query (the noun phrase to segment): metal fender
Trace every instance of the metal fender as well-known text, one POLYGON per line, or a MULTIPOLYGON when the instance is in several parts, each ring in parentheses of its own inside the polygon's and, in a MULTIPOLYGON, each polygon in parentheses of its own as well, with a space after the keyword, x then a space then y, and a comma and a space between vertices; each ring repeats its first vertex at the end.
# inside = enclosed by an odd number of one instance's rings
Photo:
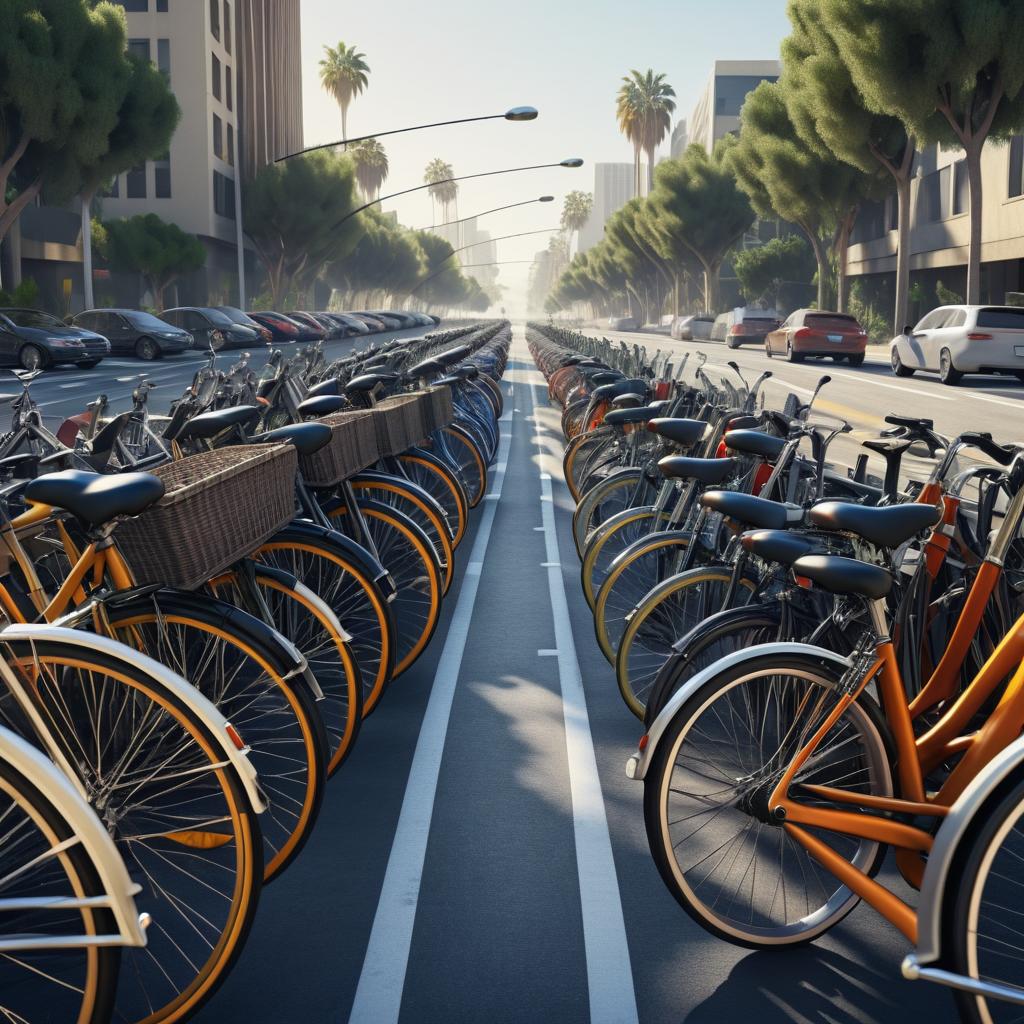
POLYGON ((998 787, 1013 774, 1024 772, 1024 736, 1000 751, 971 782, 951 808, 941 824, 930 852, 918 902, 918 939, 916 951, 905 958, 902 967, 903 976, 911 980, 927 975, 926 965, 937 961, 941 954, 941 925, 947 881, 951 865, 960 845, 974 820, 998 787))
MULTIPOLYGON (((248 748, 240 749, 232 739, 228 721, 215 706, 193 686, 168 668, 146 655, 103 635, 51 625, 15 624, 0 630, 0 641, 19 641, 36 642, 55 641, 101 653, 112 659, 132 665, 181 702, 188 706, 223 752, 225 759, 232 765, 245 789, 253 810, 260 814, 268 808, 268 802, 258 782, 257 774, 246 753, 248 748)), ((11 670, 0 659, 0 675, 11 670)))
MULTIPOLYGON (((149 915, 139 915, 133 898, 142 888, 132 881, 113 840, 91 807, 81 796, 76 788, 45 754, 27 741, 8 729, 0 727, 0 756, 36 786, 71 828, 89 857, 109 898, 109 907, 114 916, 118 931, 116 936, 95 936, 95 944, 142 946, 146 944, 145 931, 149 915)), ((4 943, 5 949, 18 947, 4 943)))
POLYGON ((677 712, 687 700, 712 678, 724 670, 745 662, 772 655, 788 654, 815 657, 828 662, 844 670, 851 666, 850 659, 823 648, 798 642, 774 642, 759 645, 727 655, 698 673, 674 694, 645 734, 645 743, 627 760, 626 773, 629 778, 643 780, 662 736, 677 712))

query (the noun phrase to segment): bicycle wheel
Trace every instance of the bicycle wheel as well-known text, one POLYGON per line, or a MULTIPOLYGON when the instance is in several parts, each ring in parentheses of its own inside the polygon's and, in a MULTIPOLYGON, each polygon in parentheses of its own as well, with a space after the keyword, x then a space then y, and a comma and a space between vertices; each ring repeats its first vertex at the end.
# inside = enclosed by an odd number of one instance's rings
POLYGON ((563 456, 563 476, 574 500, 578 502, 580 498, 580 484, 587 469, 588 464, 595 453, 607 447, 614 435, 613 429, 609 427, 602 427, 579 435, 570 441, 563 456))
MULTIPOLYGON (((660 740, 645 779, 644 814, 650 848, 665 885, 687 913, 713 935, 750 949, 804 944, 825 932, 852 910, 859 898, 829 873, 769 811, 768 799, 796 753, 841 700, 839 669, 817 657, 768 655, 732 666, 711 679, 680 708, 660 740)), ((825 736, 794 781, 791 794, 801 786, 829 786, 855 793, 889 797, 893 791, 890 763, 878 708, 864 697, 852 705, 825 736)), ((874 841, 813 829, 813 836, 869 876, 879 869, 886 848, 874 841)), ((815 797, 815 807, 846 806, 815 797)))
POLYGON ((575 511, 573 519, 573 535, 578 557, 583 558, 588 539, 593 532, 613 516, 628 509, 651 506, 656 491, 648 482, 642 469, 638 467, 624 467, 595 485, 584 493, 575 511))
POLYGON ((464 488, 456 475, 435 455, 420 449, 413 449, 398 456, 401 469, 410 480, 426 490, 443 509, 454 530, 452 543, 456 550, 463 540, 468 522, 469 501, 464 488))
MULTIPOLYGON (((673 644, 710 615, 723 609, 732 575, 729 567, 708 567, 689 570, 663 581, 649 592, 632 613, 619 645, 616 657, 616 676, 620 691, 629 709, 639 718, 643 718, 646 701, 659 671, 672 652, 673 644)), ((733 601, 735 605, 744 605, 754 591, 755 581, 741 577, 733 601)))
POLYGON ((371 472, 352 477, 349 482, 358 499, 372 499, 397 510, 410 518, 423 532, 431 542, 442 571, 442 595, 447 594, 454 576, 455 560, 452 529, 440 507, 435 504, 429 494, 410 481, 386 474, 371 472))
POLYGON ((312 696, 302 681, 286 677, 270 650, 260 648, 277 634, 241 610, 213 598, 162 592, 158 595, 107 609, 114 637, 160 662, 194 685, 243 734, 270 805, 261 822, 264 846, 264 882, 269 882, 288 866, 308 839, 320 811, 326 777, 327 745, 324 726, 312 696))
POLYGON ((594 608, 598 591, 614 560, 631 545, 644 537, 655 534, 656 529, 667 529, 671 514, 664 511, 659 514, 655 523, 655 506, 649 505, 628 508, 610 517, 590 534, 585 543, 581 567, 581 585, 590 609, 594 608))
POLYGON ((117 988, 121 952, 119 946, 72 946, 76 938, 87 942, 90 936, 117 934, 112 913, 100 904, 106 894, 87 853, 76 841, 73 827, 29 778, 0 758, 0 936, 0 942, 10 945, 0 957, 0 1019, 13 1022, 67 1021, 71 1024, 108 1024, 117 988))
POLYGON ((477 444, 466 430, 457 423, 443 428, 440 432, 440 448, 435 449, 436 453, 447 460, 457 474, 467 494, 470 508, 475 508, 482 499, 486 489, 487 477, 486 463, 477 444))
MULTIPOLYGON (((398 511, 371 499, 359 500, 359 508, 378 555, 393 577, 396 590, 393 606, 395 621, 396 666, 393 675, 395 679, 409 668, 424 650, 436 627, 441 608, 442 576, 436 554, 427 537, 410 519, 398 511)), ((355 529, 348 508, 339 501, 326 509, 330 518, 347 532, 355 529)))
POLYGON ((385 570, 371 561, 370 556, 350 539, 336 532, 305 523, 294 521, 258 549, 252 556, 301 580, 326 603, 352 638, 350 644, 362 681, 362 705, 364 718, 375 708, 395 673, 395 623, 392 608, 377 582, 377 573, 385 570))
POLYGON ((664 531, 643 537, 620 554, 611 564, 599 589, 593 606, 595 631, 600 649, 611 665, 615 664, 616 654, 628 624, 628 618, 649 592, 663 580, 680 573, 692 538, 688 531, 664 531))
MULTIPOLYGON (((1021 879, 1020 864, 1024 854, 1024 780, 1003 784, 1002 790, 975 813, 972 829, 955 859, 945 887, 946 894, 943 911, 943 968, 962 976, 1010 987, 1020 993, 1024 988, 1020 919, 1021 879)), ((991 997, 953 990, 962 1021, 968 1024, 1007 1024, 1021 1020, 1022 1006, 991 997)))
MULTIPOLYGON (((362 716, 362 679, 345 635, 329 606, 311 590, 286 573, 272 570, 261 562, 254 568, 255 584, 272 626, 293 643, 306 660, 323 694, 315 706, 325 728, 327 747, 327 775, 332 775, 346 759, 354 745, 362 716)), ((236 571, 212 581, 215 593, 229 603, 244 606, 244 592, 240 590, 236 571)))
MULTIPOLYGON (((154 916, 145 948, 124 948, 116 1001, 119 1019, 152 1023, 180 1020, 197 1010, 218 987, 242 949, 256 908, 263 877, 262 844, 258 823, 241 782, 195 713, 136 667, 104 653, 54 641, 3 640, 5 660, 35 699, 37 710, 51 735, 60 743, 115 842, 133 879, 143 887, 135 902, 154 916)), ((0 693, 0 719, 28 740, 36 738, 11 693, 0 693)))

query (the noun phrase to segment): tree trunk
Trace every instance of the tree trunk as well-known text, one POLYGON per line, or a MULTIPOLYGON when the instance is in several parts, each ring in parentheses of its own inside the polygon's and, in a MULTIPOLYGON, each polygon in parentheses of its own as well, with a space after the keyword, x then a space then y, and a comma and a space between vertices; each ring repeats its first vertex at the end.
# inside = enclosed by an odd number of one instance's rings
MULTIPOLYGON (((20 192, 12 202, 4 207, 0 213, 0 239, 4 238, 14 223, 19 218, 21 213, 38 195, 41 189, 42 181, 41 176, 20 192)), ((0 195, 0 204, 4 196, 0 195)))
MULTIPOLYGON (((342 123, 343 139, 347 139, 348 134, 347 129, 347 103, 342 103, 340 104, 342 123)), ((347 151, 347 143, 343 145, 343 151, 347 151)))
POLYGON ((970 238, 967 271, 967 283, 965 300, 967 304, 976 304, 980 303, 981 245, 983 196, 982 191, 981 155, 984 138, 971 140, 965 148, 969 190, 970 238))
POLYGON ((647 158, 648 162, 647 167, 647 193, 649 196, 653 188, 654 160, 654 148, 647 148, 647 158))
POLYGON ((843 313, 847 312, 848 296, 848 281, 846 269, 847 257, 851 233, 856 220, 858 211, 855 206, 842 220, 837 231, 835 245, 837 288, 837 311, 843 313))
POLYGON ((147 276, 149 287, 153 294, 154 305, 158 312, 164 311, 164 300, 163 300, 166 284, 155 277, 147 276))
POLYGON ((910 247, 911 179, 908 168, 907 172, 897 177, 897 244, 895 290, 894 335, 902 332, 908 321, 909 311, 909 287, 911 254, 910 247))
POLYGON ((818 283, 817 308, 824 311, 827 307, 828 283, 830 272, 828 254, 817 232, 810 231, 805 228, 805 232, 809 239, 817 263, 818 283))
POLYGON ((81 195, 81 226, 83 261, 83 283, 84 309, 94 309, 92 246, 91 225, 91 209, 92 193, 81 195))
POLYGON ((710 263, 702 261, 704 272, 704 299, 707 312, 714 313, 718 310, 719 300, 719 264, 710 263))

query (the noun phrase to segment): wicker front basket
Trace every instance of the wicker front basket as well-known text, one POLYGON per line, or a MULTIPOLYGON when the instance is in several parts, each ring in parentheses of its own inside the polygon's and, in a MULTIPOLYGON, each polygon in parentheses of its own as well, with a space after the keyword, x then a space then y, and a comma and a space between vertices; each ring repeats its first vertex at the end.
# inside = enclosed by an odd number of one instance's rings
POLYGON ((425 392, 392 396, 383 400, 373 407, 378 447, 381 456, 396 456, 424 440, 429 432, 425 428, 425 421, 421 408, 430 400, 425 392))
POLYGON ((374 464, 379 459, 377 434, 373 413, 368 410, 356 410, 331 414, 317 421, 329 425, 332 430, 332 442, 313 454, 301 457, 300 465, 304 481, 312 487, 332 487, 349 477, 374 464))
POLYGON ((139 516, 120 523, 114 536, 138 584, 162 584, 192 591, 256 549, 294 517, 297 456, 293 446, 268 444, 229 447, 201 453, 153 469, 165 481, 165 496, 139 516))
POLYGON ((426 434, 430 435, 448 425, 454 420, 454 410, 450 385, 431 386, 426 392, 428 400, 423 407, 425 419, 426 434))

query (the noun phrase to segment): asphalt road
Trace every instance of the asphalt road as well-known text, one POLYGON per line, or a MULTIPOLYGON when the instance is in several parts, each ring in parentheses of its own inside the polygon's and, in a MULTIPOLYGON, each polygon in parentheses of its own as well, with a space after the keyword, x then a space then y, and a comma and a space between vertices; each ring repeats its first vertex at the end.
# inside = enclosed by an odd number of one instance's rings
MULTIPOLYGON (((930 985, 902 982, 898 969, 908 944, 869 909, 860 908, 814 946, 783 953, 754 953, 711 938, 685 915, 663 887, 649 855, 642 817, 642 786, 625 778, 624 765, 642 730, 618 697, 613 673, 596 648, 571 538, 571 499, 561 479, 559 420, 517 329, 507 376, 503 441, 485 498, 457 555, 458 571, 436 636, 420 661, 394 685, 362 730, 356 749, 329 789, 318 829, 293 867, 264 892, 251 937, 236 969, 198 1019, 205 1024, 391 1024, 534 1022, 625 1024, 632 1022, 878 1024, 901 1021, 912 1003, 915 1019, 955 1020, 950 996, 930 985)), ((816 369, 786 369, 784 376, 803 386, 816 369)), ((848 399, 855 384, 837 386, 848 399)))
MULTIPOLYGON (((849 438, 839 438, 832 451, 835 461, 850 467, 862 450, 856 440, 876 435, 885 425, 885 414, 932 418, 938 432, 951 438, 966 430, 990 432, 997 441, 1024 441, 1024 385, 1009 376, 970 376, 958 387, 943 386, 936 374, 920 373, 911 378, 896 378, 889 367, 887 346, 870 346, 865 363, 859 369, 827 359, 791 364, 782 357, 767 358, 762 345, 730 350, 722 343, 676 341, 664 335, 608 332, 587 328, 585 334, 644 345, 652 358, 657 350, 672 352, 674 362, 686 352, 692 353, 683 376, 692 382, 697 352, 704 352, 708 359, 705 369, 714 380, 716 374, 737 383, 736 375, 726 364, 734 360, 750 382, 766 369, 774 375, 763 385, 766 402, 780 409, 790 392, 806 403, 823 374, 833 379, 822 389, 813 409, 848 421, 855 429, 849 438)), ((882 475, 883 463, 872 454, 869 460, 870 471, 882 475)), ((907 459, 907 467, 918 474, 924 469, 907 459)))

